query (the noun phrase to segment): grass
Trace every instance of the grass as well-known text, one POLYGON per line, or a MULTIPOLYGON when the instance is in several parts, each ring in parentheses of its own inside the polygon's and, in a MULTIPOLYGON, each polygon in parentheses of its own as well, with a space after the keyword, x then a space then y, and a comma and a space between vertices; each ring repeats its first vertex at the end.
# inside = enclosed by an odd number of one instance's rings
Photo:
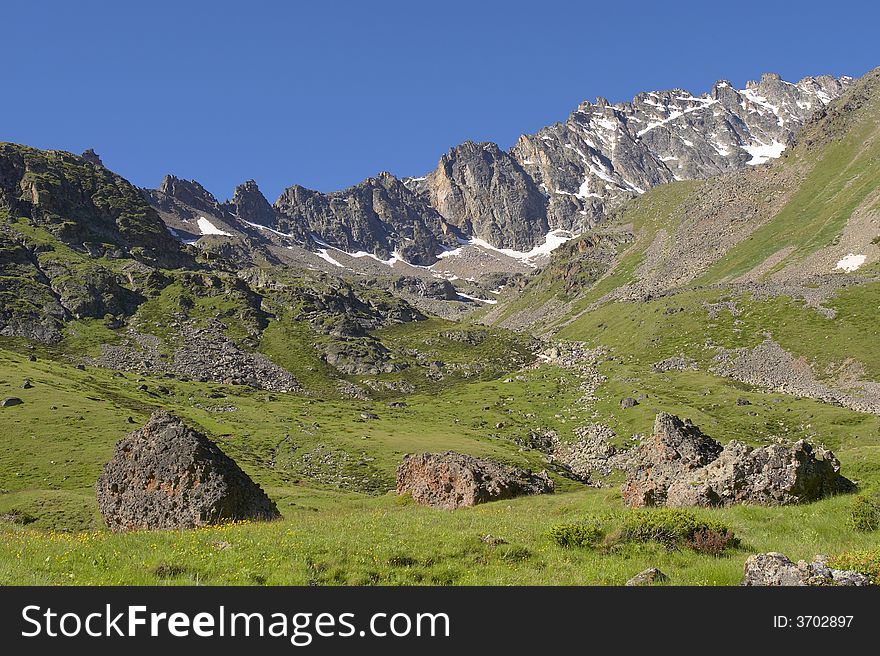
MULTIPOLYGON (((555 524, 586 522, 624 510, 614 479, 608 488, 590 489, 559 478, 557 494, 504 501, 452 512, 424 508, 384 491, 393 486, 393 471, 404 452, 453 449, 538 469, 545 466, 539 454, 520 448, 517 441, 537 427, 554 427, 568 440, 573 426, 592 419, 577 406, 578 387, 568 372, 549 366, 514 377, 460 384, 434 394, 411 394, 405 408, 390 408, 383 402, 343 401, 259 392, 240 387, 145 379, 90 368, 83 372, 47 359, 31 362, 14 351, 0 351, 3 395, 19 395, 26 403, 0 411, 0 516, 13 510, 35 516, 37 521, 26 526, 0 522, 0 584, 619 584, 648 566, 660 567, 677 584, 737 584, 745 557, 757 551, 779 550, 794 558, 878 548, 880 535, 852 530, 847 519, 852 497, 833 498, 798 508, 741 507, 697 513, 729 524, 743 544, 719 557, 656 545, 624 543, 604 552, 559 547, 548 534, 555 524), (92 486, 115 441, 131 429, 127 416, 139 424, 158 405, 171 408, 207 432, 277 501, 285 519, 275 523, 234 525, 191 531, 147 532, 114 536, 101 527, 92 486), (354 457, 329 473, 304 471, 296 455, 319 445, 354 457), (377 486, 344 485, 375 475, 377 486), (235 406, 234 412, 211 412, 217 404, 235 406), (34 382, 33 389, 18 389, 25 376, 34 382), (169 396, 153 391, 160 382, 171 390, 169 396), (361 412, 374 412, 380 419, 362 420, 361 412), (487 533, 504 541, 481 541, 487 533)), ((750 392, 696 371, 636 380, 639 369, 631 362, 614 360, 601 365, 612 380, 599 390, 598 419, 613 424, 621 438, 650 429, 654 411, 661 408, 688 415, 719 439, 748 436, 757 441, 776 433, 794 440, 809 421, 844 462, 844 472, 860 481, 864 490, 880 490, 880 431, 877 418, 803 399, 750 392), (632 410, 620 411, 617 397, 634 384, 649 397, 632 410), (733 402, 741 394, 753 399, 754 406, 741 408, 733 402), (744 412, 758 408, 758 418, 744 412)))
POLYGON ((548 536, 549 528, 561 522, 581 521, 620 507, 619 495, 613 490, 586 490, 500 502, 452 512, 424 508, 390 495, 369 499, 340 499, 318 512, 301 506, 312 504, 310 497, 281 497, 284 520, 266 524, 240 524, 198 530, 111 534, 100 530, 76 533, 47 532, 19 526, 0 527, 0 584, 281 584, 402 585, 619 584, 651 565, 669 574, 672 584, 733 585, 740 581, 744 561, 751 552, 778 550, 795 559, 812 557, 817 553, 876 549, 877 537, 849 530, 844 519, 847 497, 829 499, 809 506, 772 509, 745 507, 696 513, 729 524, 743 544, 720 557, 698 554, 688 549, 670 550, 659 543, 625 544, 607 553, 561 547, 548 536), (480 539, 488 534, 506 541, 502 545, 480 539))

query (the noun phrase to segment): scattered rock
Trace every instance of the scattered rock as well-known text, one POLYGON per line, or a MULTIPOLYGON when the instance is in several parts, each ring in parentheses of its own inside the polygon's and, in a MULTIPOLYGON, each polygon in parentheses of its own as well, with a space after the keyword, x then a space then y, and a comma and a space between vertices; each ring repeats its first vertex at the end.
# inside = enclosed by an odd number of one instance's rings
POLYGON ((814 447, 802 439, 790 447, 775 445, 755 448, 734 440, 722 448, 717 441, 701 433, 698 427, 666 413, 658 413, 653 434, 636 448, 630 460, 627 480, 622 489, 625 503, 631 507, 654 506, 721 506, 743 503, 767 505, 785 505, 812 501, 834 494, 852 491, 855 485, 840 474, 840 463, 829 450, 814 447))
POLYGON ((407 455, 397 470, 397 494, 410 493, 417 503, 438 508, 452 509, 519 496, 553 492, 553 482, 544 472, 538 473, 450 451, 438 454, 407 455))
POLYGON ((29 389, 33 388, 33 385, 30 379, 25 379, 21 386, 21 389, 29 389))
POLYGON ((169 413, 160 410, 155 412, 144 427, 131 433, 117 444, 112 457, 105 467, 96 484, 98 506, 108 526, 113 531, 152 529, 189 528, 238 520, 269 520, 281 517, 275 504, 216 444, 169 413))
POLYGON ((643 586, 652 585, 665 582, 669 580, 667 575, 657 568, 652 567, 645 570, 628 580, 625 584, 627 586, 643 586))
POLYGON ((368 412, 364 412, 360 414, 361 419, 366 420, 375 420, 379 419, 379 416, 373 413, 368 412))
POLYGON ((771 552, 749 556, 745 564, 741 586, 870 586, 870 579, 865 575, 852 571, 831 569, 827 564, 825 556, 817 555, 811 564, 803 560, 795 563, 781 553, 771 552))
POLYGON ((29 362, 35 362, 37 361, 37 357, 35 355, 31 354, 29 354, 27 359, 28 359, 29 362))
POLYGON ((550 436, 549 450, 548 462, 562 466, 572 474, 575 479, 589 485, 600 486, 593 478, 594 475, 606 476, 616 469, 626 469, 628 452, 619 450, 609 441, 616 436, 613 430, 602 424, 589 424, 574 429, 577 440, 572 442, 560 440, 555 432, 551 432, 550 436))
POLYGON ((0 401, 0 407, 10 407, 19 405, 23 404, 22 398, 14 397, 8 397, 0 401))
POLYGON ((748 399, 742 398, 737 398, 735 402, 737 406, 747 406, 751 405, 750 401, 748 399))
POLYGON ((638 401, 631 397, 626 397, 620 400, 620 405, 621 409, 628 409, 634 407, 638 405, 638 401))
POLYGON ((490 546, 499 546, 507 543, 507 541, 502 538, 488 534, 487 535, 481 536, 480 540, 484 543, 490 546))

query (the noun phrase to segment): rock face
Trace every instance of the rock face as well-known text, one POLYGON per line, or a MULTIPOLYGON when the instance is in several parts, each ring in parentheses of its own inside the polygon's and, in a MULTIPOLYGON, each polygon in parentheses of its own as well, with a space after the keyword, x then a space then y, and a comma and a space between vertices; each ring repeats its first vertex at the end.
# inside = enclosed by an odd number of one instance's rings
POLYGON ((117 444, 112 457, 105 467, 96 484, 98 506, 109 528, 114 531, 149 529, 184 529, 237 520, 269 520, 281 517, 275 503, 213 442, 165 411, 157 411, 144 427, 131 433, 117 444))
POLYGON ((175 268, 194 265, 191 257, 169 233, 156 211, 148 205, 137 188, 93 161, 62 151, 47 151, 6 143, 0 144, 0 268, 4 273, 0 286, 0 335, 18 336, 50 343, 61 338, 63 323, 67 320, 131 314, 142 299, 146 279, 158 277, 158 268, 175 268), (34 230, 44 233, 42 238, 34 239, 34 230), (65 254, 59 258, 57 251, 63 248, 65 254))
POLYGON ((527 251, 537 244, 542 243, 549 230, 547 222, 547 198, 516 160, 493 143, 476 144, 469 141, 451 149, 441 158, 436 169, 416 184, 416 189, 424 194, 435 209, 465 233, 485 240, 498 247, 527 251))
POLYGON ((833 569, 828 566, 824 556, 817 556, 812 562, 800 561, 796 564, 781 553, 771 552, 749 556, 745 564, 742 586, 864 586, 872 584, 867 576, 854 571, 833 569))
POLYGON ((724 447, 691 424, 666 413, 658 413, 653 433, 636 448, 630 460, 627 480, 622 489, 625 503, 632 507, 655 506, 722 506, 741 503, 768 505, 784 505, 812 501, 830 495, 854 490, 854 484, 840 474, 840 463, 829 450, 814 447, 802 440, 791 447, 777 445, 755 448, 733 440, 724 447))
POLYGON ((447 224, 437 211, 390 173, 381 173, 375 178, 371 178, 350 188, 326 194, 296 186, 286 189, 273 206, 278 213, 277 226, 282 232, 307 231, 333 246, 347 252, 366 252, 386 262, 396 255, 413 264, 430 265, 437 261, 436 255, 444 249, 440 245, 453 246, 457 244, 447 224))
POLYGON ((480 459, 450 451, 438 454, 407 455, 397 470, 397 494, 409 493, 419 504, 446 509, 454 509, 518 496, 548 493, 553 491, 553 483, 545 473, 538 474, 498 463, 490 460, 480 459))

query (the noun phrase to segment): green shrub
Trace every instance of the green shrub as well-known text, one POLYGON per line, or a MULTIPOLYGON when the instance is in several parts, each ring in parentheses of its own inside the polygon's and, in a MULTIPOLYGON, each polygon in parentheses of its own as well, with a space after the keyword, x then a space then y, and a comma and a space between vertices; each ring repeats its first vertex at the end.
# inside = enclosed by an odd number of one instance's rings
POLYGON ((568 548, 576 547, 581 548, 591 548, 595 546, 602 540, 604 533, 601 528, 597 523, 575 523, 571 524, 564 524, 553 526, 549 532, 549 536, 554 542, 560 546, 568 548))
POLYGON ((867 532, 876 530, 880 525, 880 505, 876 497, 871 497, 864 495, 860 495, 855 498, 850 513, 850 525, 854 530, 867 532))
POLYGON ((880 584, 880 548, 875 550, 846 552, 832 557, 828 560, 828 565, 835 569, 850 570, 855 571, 868 576, 875 585, 880 584))
POLYGON ((655 510, 634 511, 625 516, 622 531, 622 539, 635 542, 643 542, 656 541, 670 548, 687 547, 701 552, 718 554, 728 547, 738 546, 738 540, 731 529, 719 521, 703 519, 692 512, 682 509, 664 508, 655 510))

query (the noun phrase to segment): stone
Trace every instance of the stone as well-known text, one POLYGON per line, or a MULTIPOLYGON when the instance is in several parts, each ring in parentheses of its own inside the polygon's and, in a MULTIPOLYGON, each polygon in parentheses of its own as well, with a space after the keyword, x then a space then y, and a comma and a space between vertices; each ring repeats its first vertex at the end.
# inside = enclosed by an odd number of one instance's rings
POLYGON ((11 407, 23 404, 22 398, 14 397, 8 397, 0 401, 0 407, 6 408, 7 407, 11 407))
POLYGON ((280 518, 276 505, 248 475, 212 441, 167 412, 160 410, 153 414, 146 425, 130 434, 117 443, 112 458, 106 465, 96 484, 98 506, 109 528, 114 532, 149 529, 182 529, 241 520, 270 520, 280 518))
POLYGON ((689 421, 684 421, 673 415, 662 412, 657 414, 651 436, 641 442, 630 457, 627 480, 622 489, 624 501, 630 507, 656 506, 665 505, 667 490, 673 482, 686 474, 706 465, 718 457, 722 449, 720 444, 704 434, 689 421))
POLYGON ((700 432, 699 428, 665 413, 658 413, 652 437, 641 442, 630 458, 626 481, 622 489, 625 503, 631 507, 658 506, 688 507, 693 506, 711 507, 747 503, 774 506, 814 501, 826 496, 853 491, 856 485, 840 474, 840 463, 832 452, 802 440, 789 447, 777 444, 756 448, 734 440, 723 447, 716 441, 700 432))
POLYGON ((863 574, 848 570, 838 570, 830 568, 825 557, 820 555, 810 562, 802 560, 797 563, 793 562, 783 554, 776 552, 751 555, 746 561, 744 568, 744 575, 741 586, 866 586, 871 584, 870 579, 863 574))
POLYGON ((29 389, 33 388, 33 385, 30 379, 25 379, 21 385, 21 389, 29 389))
POLYGON ((631 397, 626 397, 620 400, 620 405, 621 409, 628 409, 634 407, 638 405, 638 401, 631 397))
POLYGON ((672 484, 667 492, 667 506, 721 506, 749 503, 771 506, 797 504, 816 500, 835 494, 851 492, 856 486, 840 474, 840 463, 831 451, 815 447, 801 439, 791 447, 776 444, 757 448, 735 441, 728 443, 715 461, 672 484))
POLYGON ((397 494, 409 493, 417 503, 443 509, 453 509, 471 506, 481 503, 527 495, 551 493, 555 485, 545 472, 535 473, 489 460, 449 451, 444 453, 435 454, 427 453, 415 455, 406 455, 397 470, 397 494))
POLYGON ((748 399, 742 398, 737 398, 735 402, 737 406, 746 406, 750 405, 750 401, 748 399))
POLYGON ((652 567, 645 570, 628 580, 625 584, 627 586, 643 586, 666 582, 669 580, 669 577, 657 568, 652 567))

